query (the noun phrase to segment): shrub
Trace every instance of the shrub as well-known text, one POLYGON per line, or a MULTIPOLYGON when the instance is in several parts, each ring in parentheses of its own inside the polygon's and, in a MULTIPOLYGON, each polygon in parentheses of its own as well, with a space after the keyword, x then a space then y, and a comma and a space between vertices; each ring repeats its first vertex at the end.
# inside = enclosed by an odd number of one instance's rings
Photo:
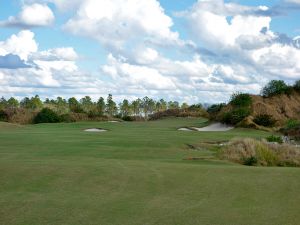
POLYGON ((261 92, 264 97, 270 97, 275 95, 286 94, 290 94, 291 92, 291 87, 287 85, 284 81, 280 80, 272 80, 263 88, 261 92))
POLYGON ((220 104, 214 104, 209 107, 208 106, 207 112, 211 114, 217 113, 221 111, 222 109, 226 104, 222 103, 220 104))
POLYGON ((254 120, 253 120, 256 124, 267 127, 273 127, 275 125, 276 121, 277 120, 274 120, 272 116, 267 114, 261 114, 256 116, 255 116, 254 120))
POLYGON ((239 109, 235 109, 229 112, 224 113, 222 119, 220 120, 224 123, 235 125, 237 124, 250 115, 250 110, 246 108, 237 108, 239 109))
POLYGON ((258 162, 257 158, 255 156, 251 156, 251 157, 243 159, 243 164, 249 166, 256 166, 258 162))
POLYGON ((277 157, 275 152, 265 143, 258 141, 257 142, 255 147, 256 149, 256 157, 259 165, 264 166, 275 166, 277 165, 278 157, 277 157))
POLYGON ((295 91, 296 90, 298 92, 300 92, 300 80, 296 81, 293 87, 295 91))
POLYGON ((234 106, 242 107, 246 107, 251 105, 252 101, 252 99, 250 95, 246 93, 234 93, 231 97, 230 104, 234 106))
POLYGON ((278 136, 277 136, 272 135, 268 137, 265 139, 269 142, 279 143, 282 144, 283 142, 282 138, 278 136))
POLYGON ((135 121, 135 117, 133 116, 124 116, 123 115, 122 120, 130 122, 135 121))
POLYGON ((34 123, 57 123, 61 122, 61 119, 59 115, 57 114, 52 110, 48 108, 44 108, 38 113, 34 119, 34 123))
POLYGON ((228 145, 222 149, 219 155, 222 159, 226 159, 231 161, 245 165, 253 166, 257 165, 264 166, 287 166, 300 167, 300 149, 294 146, 285 144, 280 145, 276 144, 269 143, 248 138, 243 139, 234 139, 230 141, 228 145))
POLYGON ((292 119, 291 119, 287 121, 285 127, 287 129, 292 129, 296 128, 300 125, 300 121, 292 119))
POLYGON ((62 122, 69 123, 76 122, 76 120, 69 114, 64 114, 60 116, 60 121, 62 122))
POLYGON ((8 117, 7 113, 3 110, 0 110, 0 121, 8 122, 6 121, 8 121, 8 117))

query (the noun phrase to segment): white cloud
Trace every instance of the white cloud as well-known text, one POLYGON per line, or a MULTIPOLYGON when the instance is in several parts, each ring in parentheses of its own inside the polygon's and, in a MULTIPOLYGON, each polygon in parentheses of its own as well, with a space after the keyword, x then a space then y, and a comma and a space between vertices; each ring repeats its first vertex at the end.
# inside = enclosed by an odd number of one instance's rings
POLYGON ((165 13, 158 0, 78 0, 74 1, 60 0, 26 0, 26 4, 40 3, 45 4, 52 2, 61 10, 72 8, 76 10, 75 14, 69 19, 63 28, 74 34, 94 39, 104 46, 108 56, 107 62, 101 65, 101 70, 99 74, 85 74, 78 66, 76 62, 80 58, 73 47, 63 47, 39 51, 33 33, 29 31, 23 31, 0 43, 0 56, 11 53, 20 56, 21 59, 31 63, 34 67, 15 70, 0 70, 0 88, 7 93, 30 93, 35 91, 49 95, 80 96, 88 94, 95 98, 111 93, 118 99, 125 97, 131 99, 147 95, 156 98, 164 98, 190 102, 205 102, 226 101, 232 93, 238 91, 258 93, 261 87, 270 79, 284 79, 290 81, 300 78, 300 50, 291 45, 279 43, 280 36, 271 30, 270 26, 272 18, 267 15, 268 7, 264 6, 251 7, 232 3, 226 3, 222 0, 203 0, 196 3, 186 11, 176 14, 187 22, 187 40, 180 39, 178 32, 174 31, 172 18, 165 13))
POLYGON ((65 26, 65 29, 77 35, 82 35, 96 39, 102 43, 105 46, 120 48, 129 41, 143 41, 147 38, 150 42, 153 38, 155 42, 161 42, 174 43, 179 42, 179 34, 170 30, 173 24, 172 19, 164 13, 164 11, 157 0, 104 0, 100 1, 96 0, 84 0, 82 3, 75 17, 70 19, 65 26))
POLYGON ((13 35, 6 40, 0 42, 0 55, 14 54, 25 60, 27 64, 32 66, 28 68, 8 69, 0 69, 0 96, 10 97, 13 96, 21 98, 27 96, 38 94, 42 97, 54 98, 58 96, 70 97, 74 96, 78 98, 87 95, 89 95, 95 99, 101 96, 105 96, 111 92, 115 93, 117 89, 114 84, 105 82, 92 74, 85 73, 78 68, 76 61, 79 57, 75 50, 70 47, 66 47, 51 49, 43 51, 38 51, 38 45, 34 37, 34 33, 28 30, 25 30, 13 35))
POLYGON ((28 30, 22 30, 24 31, 20 31, 17 35, 13 35, 5 41, 0 41, 0 55, 4 56, 11 53, 12 54, 18 55, 23 60, 27 60, 29 55, 38 51, 38 45, 34 39, 34 33, 28 30))
MULTIPOLYGON (((275 41, 281 38, 269 28, 272 18, 268 16, 258 15, 254 13, 249 13, 249 9, 236 5, 232 8, 232 3, 226 3, 222 0, 216 1, 199 1, 188 11, 180 14, 186 18, 190 28, 194 35, 193 40, 198 44, 206 47, 218 56, 226 56, 220 63, 226 62, 232 69, 237 65, 245 71, 241 74, 234 75, 231 69, 226 69, 226 65, 219 65, 219 79, 225 82, 235 82, 239 83, 248 82, 254 74, 258 80, 262 80, 264 77, 270 79, 281 79, 294 80, 299 78, 299 60, 300 50, 296 48, 291 44, 280 44, 275 41)), ((254 9, 267 10, 266 7, 260 6, 254 9)))
POLYGON ((292 3, 300 4, 300 0, 285 0, 285 2, 292 3))
POLYGON ((272 18, 264 16, 238 14, 236 13, 245 11, 242 6, 238 8, 238 5, 226 4, 221 0, 219 1, 200 1, 193 6, 191 10, 181 14, 188 20, 189 27, 195 36, 196 42, 213 49, 224 50, 236 46, 238 40, 242 37, 259 37, 263 36, 262 29, 266 29, 269 35, 273 34, 269 31, 271 19, 272 18))
POLYGON ((176 89, 176 86, 171 79, 167 77, 162 75, 159 71, 153 68, 145 66, 133 65, 130 64, 117 59, 110 54, 108 57, 108 64, 102 67, 103 72, 108 75, 112 78, 114 83, 121 83, 123 86, 128 88, 132 86, 136 88, 154 90, 158 89, 165 90, 176 89))
POLYGON ((47 5, 35 3, 36 4, 29 5, 25 5, 23 6, 21 11, 18 16, 13 16, 9 17, 7 21, 4 21, 0 22, 0 26, 12 26, 31 27, 48 26, 52 24, 53 23, 55 19, 54 15, 52 11, 47 5))
POLYGON ((60 48, 56 48, 45 51, 38 52, 35 54, 33 54, 32 59, 44 60, 45 61, 54 61, 58 60, 71 61, 75 61, 78 59, 78 55, 72 47, 64 47, 60 48))

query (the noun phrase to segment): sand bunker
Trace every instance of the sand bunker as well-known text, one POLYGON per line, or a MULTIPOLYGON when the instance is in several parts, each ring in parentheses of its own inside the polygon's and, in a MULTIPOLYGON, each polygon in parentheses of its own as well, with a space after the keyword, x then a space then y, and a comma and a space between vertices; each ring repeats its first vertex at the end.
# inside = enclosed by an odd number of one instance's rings
POLYGON ((108 130, 97 128, 92 128, 84 130, 86 132, 105 132, 108 130))
POLYGON ((192 131, 209 132, 217 132, 228 131, 234 129, 234 127, 230 126, 220 123, 216 123, 212 124, 208 126, 201 128, 193 127, 188 128, 186 127, 177 129, 180 131, 192 131))
POLYGON ((179 128, 178 131, 194 131, 192 129, 186 128, 179 128))
POLYGON ((208 126, 202 128, 198 128, 194 127, 191 129, 194 129, 198 131, 207 132, 213 132, 224 131, 228 131, 234 129, 234 127, 230 126, 220 123, 215 123, 213 124, 212 124, 208 126))
POLYGON ((120 123, 120 121, 117 121, 114 120, 110 121, 107 122, 111 123, 120 123))

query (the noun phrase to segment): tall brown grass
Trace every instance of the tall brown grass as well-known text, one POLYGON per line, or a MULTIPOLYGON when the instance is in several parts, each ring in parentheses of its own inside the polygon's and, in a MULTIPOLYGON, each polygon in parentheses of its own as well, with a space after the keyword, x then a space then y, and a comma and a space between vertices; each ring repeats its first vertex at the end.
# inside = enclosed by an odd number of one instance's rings
POLYGON ((234 139, 230 141, 228 145, 222 149, 220 153, 220 157, 227 160, 245 165, 258 166, 283 166, 300 167, 300 149, 295 146, 287 144, 281 144, 269 143, 263 140, 261 141, 249 138, 242 139, 234 139))

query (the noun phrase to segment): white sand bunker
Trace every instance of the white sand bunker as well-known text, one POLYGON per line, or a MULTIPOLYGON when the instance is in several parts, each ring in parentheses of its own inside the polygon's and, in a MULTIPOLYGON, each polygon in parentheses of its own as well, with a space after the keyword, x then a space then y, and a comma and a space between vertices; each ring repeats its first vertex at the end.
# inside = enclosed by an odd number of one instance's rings
POLYGON ((192 129, 186 128, 179 128, 178 131, 194 131, 192 129))
POLYGON ((107 122, 111 123, 120 123, 120 121, 112 120, 107 122))
POLYGON ((194 129, 198 131, 205 132, 211 132, 228 131, 234 129, 234 127, 226 125, 226 124, 219 123, 215 123, 213 124, 212 124, 208 126, 202 128, 198 128, 194 127, 191 129, 194 129))
POLYGON ((107 132, 107 130, 98 128, 92 128, 84 130, 86 132, 107 132))

